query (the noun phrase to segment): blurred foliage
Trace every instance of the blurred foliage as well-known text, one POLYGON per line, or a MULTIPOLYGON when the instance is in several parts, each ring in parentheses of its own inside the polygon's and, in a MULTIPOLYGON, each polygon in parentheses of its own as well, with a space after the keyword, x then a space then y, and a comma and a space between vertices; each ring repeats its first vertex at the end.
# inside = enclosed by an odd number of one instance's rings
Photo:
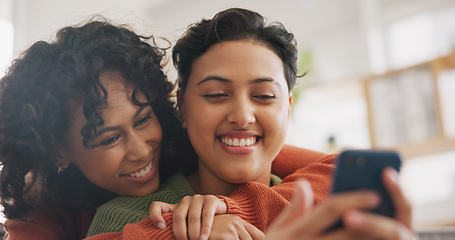
POLYGON ((297 81, 295 86, 293 90, 292 89, 293 99, 293 105, 292 110, 294 109, 293 108, 297 103, 302 95, 304 90, 309 84, 309 83, 308 79, 311 78, 311 73, 310 71, 312 67, 313 60, 311 51, 306 49, 300 49, 297 61, 297 81))

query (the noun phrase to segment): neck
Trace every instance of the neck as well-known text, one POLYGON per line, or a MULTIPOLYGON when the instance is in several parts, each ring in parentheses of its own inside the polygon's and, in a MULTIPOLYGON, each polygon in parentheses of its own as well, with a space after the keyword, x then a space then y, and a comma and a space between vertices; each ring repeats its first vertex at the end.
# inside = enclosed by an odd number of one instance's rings
POLYGON ((231 181, 221 178, 204 165, 199 163, 199 169, 188 177, 188 181, 189 181, 193 189, 197 194, 210 195, 219 195, 228 196, 235 190, 238 185, 251 181, 266 184, 264 185, 270 186, 271 174, 271 166, 265 169, 263 173, 259 176, 254 177, 250 176, 243 180, 231 181))
POLYGON ((239 184, 230 183, 216 177, 210 176, 201 176, 200 172, 197 171, 187 177, 193 189, 197 194, 208 195, 220 195, 227 196, 231 194, 237 186, 239 184))

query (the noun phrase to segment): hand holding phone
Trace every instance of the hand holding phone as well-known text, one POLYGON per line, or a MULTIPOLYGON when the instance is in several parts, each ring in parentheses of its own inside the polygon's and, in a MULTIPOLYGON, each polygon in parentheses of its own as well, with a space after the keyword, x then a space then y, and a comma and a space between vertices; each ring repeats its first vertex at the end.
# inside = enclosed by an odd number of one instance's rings
MULTIPOLYGON (((360 190, 372 190, 378 193, 381 200, 379 205, 375 208, 370 210, 370 212, 383 215, 389 217, 394 217, 395 209, 392 201, 383 183, 382 176, 383 170, 387 167, 392 167, 398 172, 401 166, 401 157, 397 152, 389 151, 359 150, 348 150, 343 152, 337 157, 336 166, 333 179, 332 194, 336 194, 342 192, 360 190)), ((331 229, 339 227, 342 225, 341 221, 331 229)))

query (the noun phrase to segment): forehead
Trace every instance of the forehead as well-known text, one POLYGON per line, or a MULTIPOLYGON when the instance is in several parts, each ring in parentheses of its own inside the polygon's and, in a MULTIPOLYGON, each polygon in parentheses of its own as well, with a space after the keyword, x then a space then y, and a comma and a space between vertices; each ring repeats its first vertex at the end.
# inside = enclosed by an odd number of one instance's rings
MULTIPOLYGON (((100 82, 105 89, 107 93, 107 104, 103 104, 96 107, 101 115, 114 109, 126 102, 130 101, 133 90, 132 86, 126 84, 126 82, 120 73, 114 71, 110 71, 101 74, 99 78, 100 82)), ((79 119, 80 123, 86 122, 84 116, 82 112, 82 102, 71 102, 70 105, 73 110, 74 119, 79 119)))
POLYGON ((100 81, 101 83, 108 93, 108 102, 117 100, 116 99, 116 97, 111 97, 111 95, 127 95, 133 91, 133 87, 132 86, 127 84, 125 79, 123 77, 119 72, 112 71, 110 72, 106 72, 100 75, 100 81))
POLYGON ((277 80, 281 80, 285 81, 283 63, 276 53, 262 43, 252 40, 235 40, 233 41, 225 41, 212 46, 202 55, 197 59, 194 62, 191 76, 209 75, 213 74, 215 75, 238 76, 242 75, 242 78, 252 79, 260 77, 272 77, 277 80))
POLYGON ((235 40, 231 41, 225 41, 212 46, 202 55, 194 61, 191 74, 188 83, 188 87, 195 86, 204 79, 213 77, 214 76, 230 80, 231 83, 244 83, 251 82, 258 79, 271 79, 276 83, 281 86, 282 91, 288 91, 287 81, 285 79, 283 63, 276 53, 263 44, 253 40, 235 40))

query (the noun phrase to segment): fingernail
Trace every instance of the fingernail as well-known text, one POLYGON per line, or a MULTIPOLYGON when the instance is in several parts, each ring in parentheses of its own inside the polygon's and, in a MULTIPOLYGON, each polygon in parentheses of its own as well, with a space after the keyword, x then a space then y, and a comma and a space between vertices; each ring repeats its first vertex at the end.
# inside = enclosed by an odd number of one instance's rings
POLYGON ((167 226, 163 223, 162 222, 158 223, 157 227, 160 229, 165 229, 166 227, 167 226))
POLYGON ((388 170, 387 168, 389 178, 395 183, 398 183, 398 173, 395 169, 389 168, 388 170))
POLYGON ((354 225, 355 227, 359 227, 363 225, 364 219, 364 215, 359 212, 355 211, 351 211, 349 214, 349 220, 353 226, 354 225))
POLYGON ((379 195, 375 192, 370 192, 368 195, 368 200, 367 198, 368 203, 372 205, 372 206, 376 206, 378 203, 379 205, 380 199, 379 195))
POLYGON ((202 234, 200 237, 200 240, 206 240, 207 239, 207 235, 206 234, 202 234))

